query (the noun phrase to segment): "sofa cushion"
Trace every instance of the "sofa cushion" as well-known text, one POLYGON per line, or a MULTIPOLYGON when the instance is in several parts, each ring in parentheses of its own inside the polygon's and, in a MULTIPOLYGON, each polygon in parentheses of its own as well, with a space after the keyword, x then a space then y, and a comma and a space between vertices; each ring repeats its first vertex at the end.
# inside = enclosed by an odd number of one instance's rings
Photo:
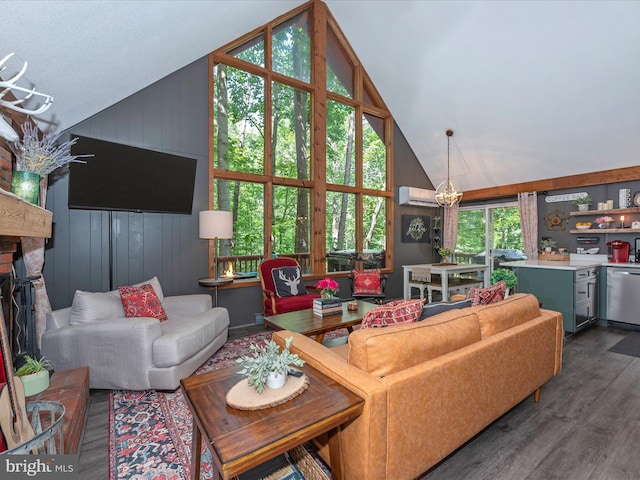
POLYGON ((139 283, 133 284, 132 286, 136 287, 141 286, 145 284, 150 284, 155 292, 160 302, 164 302, 164 294, 162 288, 158 279, 156 275, 150 279, 139 283))
POLYGON ((472 306, 472 299, 465 299, 457 301, 449 302, 438 302, 427 304, 423 306, 422 311, 418 320, 424 320, 424 319, 447 311, 456 309, 460 309, 472 306))
POLYGON ((472 305, 484 305, 501 301, 505 298, 507 286, 504 280, 502 280, 486 288, 472 287, 467 294, 467 298, 472 300, 472 305))
POLYGON ((479 307, 475 310, 478 317, 480 327, 483 338, 491 336, 540 316, 540 311, 539 304, 537 299, 534 295, 521 293, 509 296, 508 298, 501 302, 479 307))
POLYGON ((373 329, 358 329, 351 333, 348 338, 350 348, 348 358, 349 363, 374 376, 382 377, 405 369, 481 340, 481 335, 478 319, 472 309, 446 311, 421 322, 399 325, 393 328, 373 329))
POLYGON ((366 312, 361 324, 361 328, 381 327, 415 322, 419 318, 425 299, 415 299, 411 300, 397 300, 374 308, 366 312))
POLYGON ((306 288, 302 280, 301 270, 299 266, 284 266, 271 270, 272 279, 275 287, 276 295, 283 298, 299 295, 307 294, 306 288))
POLYGON ((374 269, 372 270, 361 271, 355 270, 353 272, 353 295, 374 294, 381 294, 381 288, 380 269, 374 269))
POLYGON ((70 312, 70 318, 69 323, 73 325, 85 323, 90 323, 110 318, 124 318, 124 311, 118 292, 88 292, 77 290, 74 295, 70 312))
POLYGON ((167 320, 167 315, 153 287, 149 284, 145 284, 140 286, 123 286, 119 287, 119 291, 121 300, 126 317, 151 317, 163 321, 167 320))
MULTIPOLYGON (((124 311, 118 290, 114 290, 107 292, 89 292, 77 290, 74 295, 68 322, 73 325, 84 323, 90 323, 106 319, 115 318, 121 318, 125 317, 124 311)), ((146 281, 132 285, 136 287, 146 284, 150 284, 153 288, 161 303, 164 299, 164 295, 158 278, 156 276, 146 281)))
POLYGON ((180 364, 197 354, 214 340, 221 332, 229 326, 227 309, 215 308, 201 314, 190 316, 183 316, 172 314, 167 321, 161 323, 162 335, 153 342, 152 353, 153 364, 157 367, 169 367, 180 364))

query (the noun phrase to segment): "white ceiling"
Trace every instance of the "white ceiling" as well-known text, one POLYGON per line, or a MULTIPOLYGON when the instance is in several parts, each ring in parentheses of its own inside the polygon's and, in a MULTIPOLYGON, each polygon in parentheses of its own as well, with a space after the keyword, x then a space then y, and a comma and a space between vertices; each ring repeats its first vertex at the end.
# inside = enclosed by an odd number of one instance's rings
MULTIPOLYGON (((446 128, 455 132, 451 146, 451 177, 462 191, 637 165, 640 148, 640 1, 503 1, 325 0, 434 185, 446 178, 446 128)), ((44 130, 65 130, 226 43, 303 3, 299 0, 135 1, 29 1, 3 0, 0 21, 0 57, 15 51, 4 79, 28 60, 28 69, 20 86, 32 85, 55 98, 53 107, 39 119, 44 130)))

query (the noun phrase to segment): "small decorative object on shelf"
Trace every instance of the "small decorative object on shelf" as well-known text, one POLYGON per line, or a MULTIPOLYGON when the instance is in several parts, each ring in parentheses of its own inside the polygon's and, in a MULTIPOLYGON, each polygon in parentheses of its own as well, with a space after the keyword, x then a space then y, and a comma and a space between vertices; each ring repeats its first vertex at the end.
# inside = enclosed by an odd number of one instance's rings
POLYGON ((338 292, 339 288, 338 283, 334 280, 330 278, 326 278, 316 283, 315 287, 321 290, 321 295, 322 299, 330 299, 338 292))
POLYGON ((595 219, 594 222, 598 227, 598 228, 605 229, 609 228, 612 221, 613 222, 614 221, 612 217, 608 216, 602 216, 595 219))
MULTIPOLYGON (((44 178, 54 171, 73 162, 84 163, 77 158, 90 156, 92 155, 70 155, 71 148, 76 142, 77 138, 58 144, 61 133, 40 137, 38 128, 28 119, 22 126, 23 138, 10 143, 12 149, 16 156, 16 170, 13 174, 16 179, 15 184, 12 179, 12 192, 20 196, 25 189, 24 173, 32 174, 30 182, 38 182, 39 189, 40 178, 44 178), (37 179, 32 175, 38 175, 37 179)), ((34 202, 29 198, 21 197, 32 203, 37 203, 39 198, 34 202)))
POLYGON ((591 222, 577 222, 576 224, 576 228, 580 230, 584 230, 589 229, 591 228, 592 224, 591 222))
POLYGON ((292 354, 289 350, 294 337, 288 337, 284 348, 281 352, 275 341, 270 340, 261 345, 251 344, 250 349, 253 354, 242 356, 235 361, 243 365, 243 369, 239 373, 246 377, 248 384, 252 386, 260 395, 264 390, 265 386, 272 389, 279 388, 285 385, 287 372, 289 366, 293 366, 302 367, 305 362, 296 354, 292 354), (275 383, 276 377, 280 374, 279 383, 275 383), (271 373, 274 373, 271 382, 269 379, 271 373))
POLYGON ((577 206, 579 211, 585 211, 589 210, 589 205, 593 204, 592 203, 592 199, 588 194, 585 196, 579 197, 574 200, 573 203, 577 206))
POLYGON ((558 245, 556 241, 550 238, 546 238, 541 241, 540 245, 542 250, 543 250, 547 253, 550 253, 555 246, 558 245))
POLYGON ((35 205, 39 205, 40 183, 40 177, 37 173, 17 170, 12 172, 11 192, 30 203, 35 205))

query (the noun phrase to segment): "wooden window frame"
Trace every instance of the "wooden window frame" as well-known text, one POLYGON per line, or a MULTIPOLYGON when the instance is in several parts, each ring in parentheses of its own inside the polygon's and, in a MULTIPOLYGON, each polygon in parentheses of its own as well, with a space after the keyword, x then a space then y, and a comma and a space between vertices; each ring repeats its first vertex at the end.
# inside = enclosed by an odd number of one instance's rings
MULTIPOLYGON (((209 126, 213 127, 215 119, 214 99, 215 65, 223 64, 264 78, 265 100, 264 172, 272 172, 271 139, 271 113, 272 109, 271 86, 273 82, 309 92, 311 96, 310 180, 278 177, 266 174, 256 174, 214 168, 215 163, 214 128, 209 128, 209 208, 214 208, 215 180, 220 179, 264 184, 265 221, 264 226, 264 255, 267 259, 272 253, 271 237, 272 233, 271 221, 272 213, 270 209, 273 186, 277 185, 310 189, 310 278, 326 276, 326 192, 331 191, 356 194, 356 251, 363 251, 363 221, 362 200, 364 195, 385 197, 385 226, 386 230, 385 271, 392 272, 394 240, 393 163, 393 120, 388 109, 325 4, 318 0, 312 0, 266 24, 209 54, 209 126), (326 104, 327 98, 354 107, 357 121, 355 140, 356 181, 354 186, 326 184, 326 104), (273 27, 289 20, 305 10, 309 10, 312 60, 310 84, 273 71, 271 63, 271 36, 273 27), (363 188, 363 158, 362 119, 365 113, 381 118, 384 123, 384 143, 386 151, 386 186, 384 190, 363 188), (326 90, 326 44, 327 28, 331 28, 342 49, 354 66, 354 98, 345 97, 326 90), (263 37, 265 53, 265 67, 246 62, 226 53, 259 36, 263 37), (364 103, 364 89, 375 105, 364 103)), ((213 273, 213 242, 209 244, 209 272, 213 273)), ((333 276, 342 276, 349 272, 329 272, 333 276)))

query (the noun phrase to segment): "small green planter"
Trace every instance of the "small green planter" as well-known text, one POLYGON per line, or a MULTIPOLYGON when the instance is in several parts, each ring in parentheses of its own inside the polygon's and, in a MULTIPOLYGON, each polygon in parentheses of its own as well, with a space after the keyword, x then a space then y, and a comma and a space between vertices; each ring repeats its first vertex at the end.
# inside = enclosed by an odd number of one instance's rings
POLYGON ((49 387, 50 377, 48 370, 43 370, 33 374, 18 377, 22 382, 24 387, 25 397, 28 397, 42 392, 49 387))

